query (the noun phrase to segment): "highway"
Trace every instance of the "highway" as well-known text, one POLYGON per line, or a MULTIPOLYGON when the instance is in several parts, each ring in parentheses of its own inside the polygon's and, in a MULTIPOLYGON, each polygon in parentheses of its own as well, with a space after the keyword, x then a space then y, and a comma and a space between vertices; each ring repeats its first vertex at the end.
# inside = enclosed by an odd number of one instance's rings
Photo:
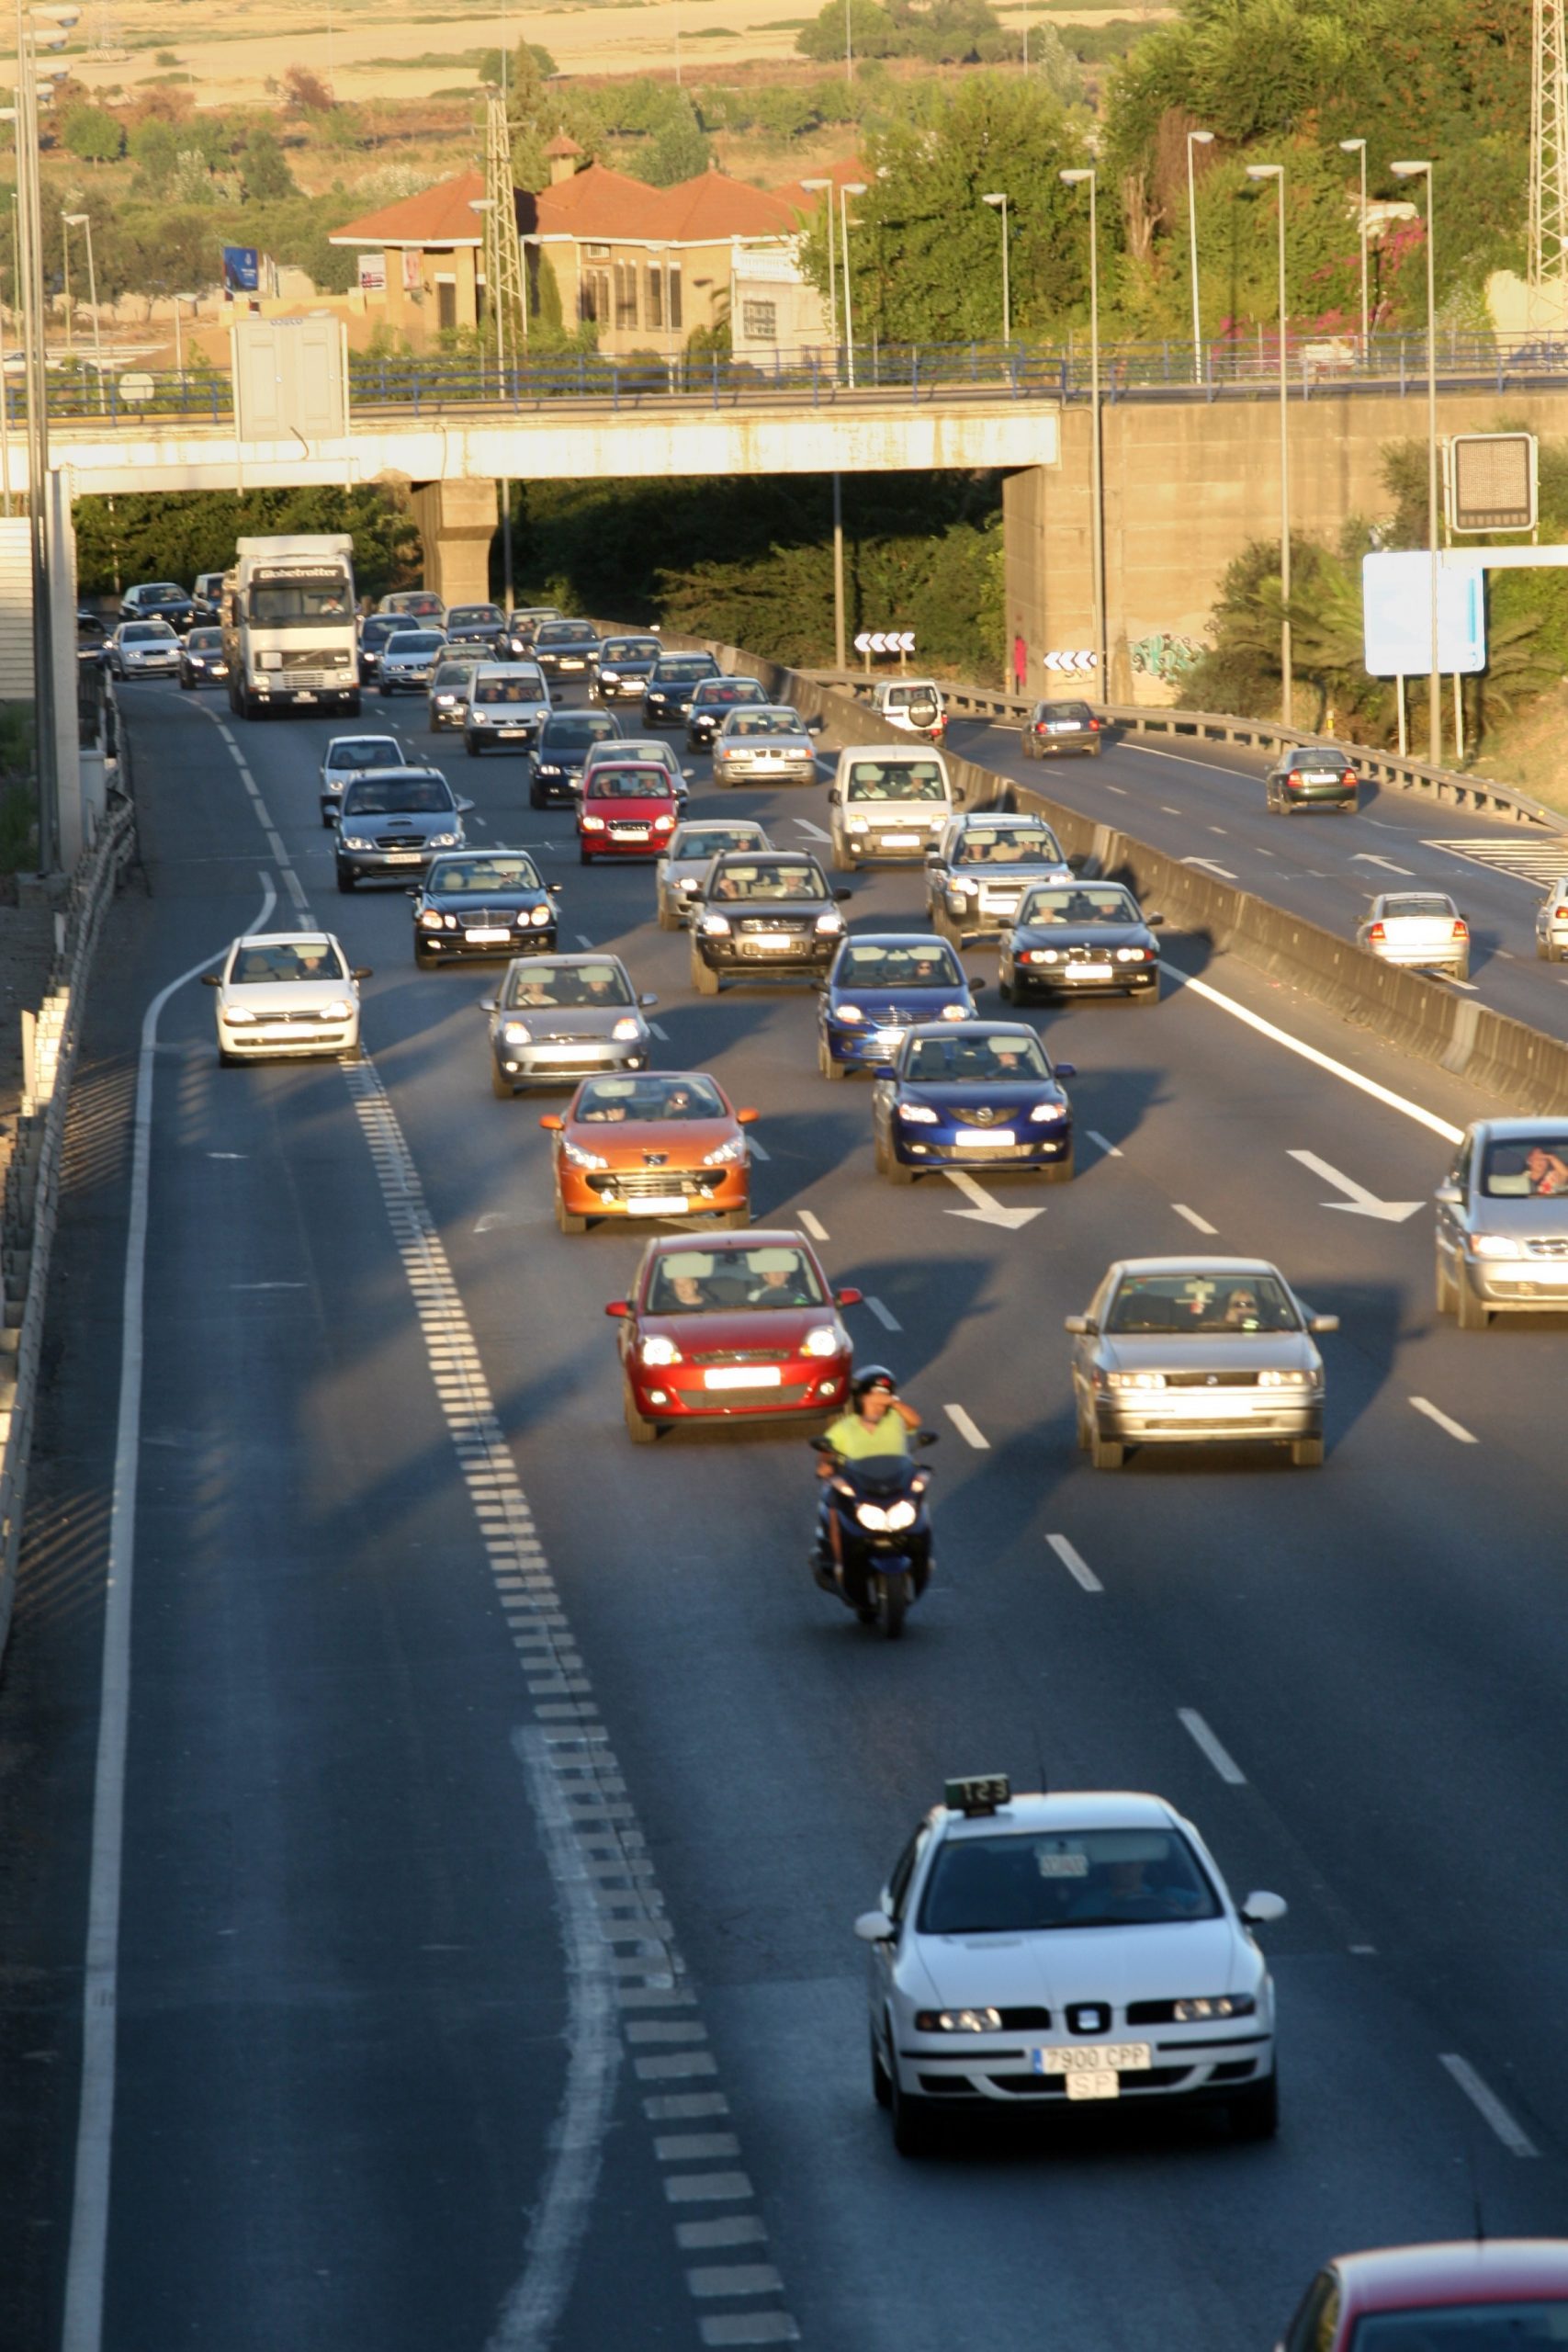
MULTIPOLYGON (((629 1445, 606 1302, 625 1294, 639 1239, 555 1231, 541 1099, 491 1100, 481 1012, 490 968, 416 973, 400 891, 337 896, 314 783, 326 722, 231 726, 221 705, 151 684, 125 691, 141 786, 142 877, 116 908, 96 982, 72 1143, 42 1439, 0 1718, 0 2132, 1 2343, 56 2352, 65 2307, 103 2316, 68 2352, 434 2352, 794 2342, 840 2352, 950 2352, 991 2342, 1105 2352, 1264 2352, 1325 2255, 1394 2238, 1559 2231, 1568 2188, 1568 1901, 1558 1860, 1568 1787, 1559 1449, 1568 1317, 1466 1336, 1433 1320, 1430 1211, 1451 1130, 1487 1103, 1223 957, 1143 1017, 1112 1004, 1034 1015, 1073 1080, 1081 1171, 1069 1188, 988 1184, 1005 1222, 942 1182, 894 1193, 872 1170, 866 1089, 818 1079, 812 996, 784 985, 695 997, 683 941, 655 929, 649 868, 578 865, 567 814, 529 811, 521 760, 437 757, 477 806, 472 839, 530 844, 563 887, 563 940, 613 948, 657 997, 662 1057, 760 1107, 757 1219, 801 1224, 868 1306, 848 1311, 861 1358, 891 1362, 936 1430, 938 1572, 900 1646, 878 1645, 808 1578, 812 1461, 799 1437, 706 1433, 629 1445), (898 2160, 867 2085, 863 1951, 850 1929, 947 1774, 997 1769, 1031 1786, 1155 1789, 1197 1820, 1235 1890, 1275 1889, 1291 1912, 1264 1936, 1280 1987, 1283 2125, 1277 2143, 1244 2146, 1219 2121, 1144 2110, 966 2130, 927 2163, 898 2160), (1062 1323, 1116 1255, 1204 1247, 1269 1254, 1342 1330, 1327 1340, 1329 1459, 1317 1472, 1239 1454, 1133 1461, 1099 1476, 1075 1453, 1062 1323), (301 903, 367 965, 366 1066, 218 1069, 199 967, 241 929, 301 903), (141 1247, 127 1117, 149 1072, 144 1304, 129 1327, 141 1409, 121 1385, 127 1246, 141 1247), (88 2137, 78 2141, 88 1901, 118 1923, 94 1981, 88 2137), (105 1608, 128 1665, 99 1715, 105 1608), (101 1727, 124 1735, 107 1847, 101 1727), (116 1449, 141 1471, 136 1509, 112 1513, 116 1449), (1356 1215, 1324 1167, 1392 1209, 1356 1215)), ((1266 825, 1234 770, 1117 747, 1100 763, 1040 770, 989 735, 984 748, 1046 791, 1347 923, 1361 889, 1360 848, 1436 876, 1426 839, 1478 831, 1382 796, 1360 818, 1266 825)), ((1475 975, 1489 1001, 1543 1012, 1562 983, 1529 954, 1525 888, 1448 861, 1490 950, 1475 975)), ((713 795, 699 762, 692 806, 764 815, 779 842, 821 844, 823 788, 713 795)), ((887 870, 853 880, 856 927, 919 923, 919 876, 887 870)), ((423 706, 369 704, 408 737, 423 751, 423 706)))

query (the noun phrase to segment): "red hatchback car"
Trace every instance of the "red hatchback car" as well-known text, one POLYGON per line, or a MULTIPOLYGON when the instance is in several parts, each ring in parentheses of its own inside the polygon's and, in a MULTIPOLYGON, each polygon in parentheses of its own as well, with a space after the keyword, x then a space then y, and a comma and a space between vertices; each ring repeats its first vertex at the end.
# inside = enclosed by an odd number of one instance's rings
POLYGON ((654 859, 663 853, 679 818, 682 795, 667 768, 649 763, 605 763, 596 764, 586 777, 578 798, 577 818, 581 862, 587 865, 596 857, 610 854, 654 859))
POLYGON ((604 1311, 619 1320, 626 1423, 633 1442, 646 1443, 676 1421, 761 1419, 825 1415, 841 1409, 847 1395, 853 1350, 837 1309, 861 1303, 858 1289, 832 1289, 810 1244, 796 1230, 752 1231, 731 1239, 720 1234, 660 1238, 646 1249, 630 1297, 611 1302, 604 1311))
POLYGON ((1526 2346, 1568 2345, 1568 2240, 1500 2239, 1421 2245, 1356 2253, 1330 2261, 1313 2281, 1275 2352, 1526 2352, 1526 2346))

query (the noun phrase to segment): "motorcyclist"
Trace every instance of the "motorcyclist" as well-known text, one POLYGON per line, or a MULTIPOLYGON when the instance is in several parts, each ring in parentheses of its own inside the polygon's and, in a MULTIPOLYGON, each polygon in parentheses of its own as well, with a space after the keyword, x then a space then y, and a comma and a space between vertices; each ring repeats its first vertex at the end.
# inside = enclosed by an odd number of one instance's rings
POLYGON ((818 1475, 822 1483, 812 1566, 818 1585, 833 1589, 838 1541, 838 1520, 828 1484, 839 1462, 908 1453, 909 1434, 921 1427, 919 1413, 898 1396, 896 1375, 883 1366, 867 1366, 852 1377, 848 1409, 829 1425, 824 1436, 832 1452, 818 1456, 818 1475))

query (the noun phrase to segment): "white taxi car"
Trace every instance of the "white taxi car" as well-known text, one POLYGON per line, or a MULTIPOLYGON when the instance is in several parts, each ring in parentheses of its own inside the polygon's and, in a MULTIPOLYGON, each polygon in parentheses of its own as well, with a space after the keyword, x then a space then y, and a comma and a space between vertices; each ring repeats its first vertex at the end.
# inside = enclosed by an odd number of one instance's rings
POLYGON ((243 935, 231 945, 219 972, 204 975, 205 984, 218 990, 216 1014, 219 1057, 220 1064, 304 1056, 357 1060, 360 1057, 360 981, 371 977, 370 967, 349 967, 338 939, 321 931, 243 935))
POLYGON ((1285 1916, 1283 1899, 1260 1891, 1237 1907, 1196 1829, 1158 1796, 1122 1792, 1013 1795, 1004 1776, 950 1781, 945 1800, 919 1823, 874 1909, 855 1921, 855 1934, 870 1945, 871 2064, 874 2098, 891 2109, 896 2147, 908 2156, 929 2149, 943 2110, 1134 2098, 1223 2105, 1238 2136, 1272 2137, 1278 2123, 1272 1979, 1250 1929, 1285 1916))

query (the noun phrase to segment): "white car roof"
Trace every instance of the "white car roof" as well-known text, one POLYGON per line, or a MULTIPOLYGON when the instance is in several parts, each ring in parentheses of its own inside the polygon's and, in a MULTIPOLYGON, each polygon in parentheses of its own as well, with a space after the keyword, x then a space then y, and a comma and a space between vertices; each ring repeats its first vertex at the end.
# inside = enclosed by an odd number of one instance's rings
POLYGON ((284 945, 329 945, 336 947, 339 944, 334 935, 318 929, 242 934, 231 943, 231 949, 246 946, 267 947, 284 945))
POLYGON ((527 662, 481 662, 475 665, 475 679, 524 679, 531 676, 541 684, 545 684, 544 673, 536 663, 527 662))
POLYGON ((1119 1827, 1168 1827, 1180 1824, 1181 1816, 1167 1801, 1149 1793, 1114 1791, 1020 1792, 993 1814, 967 1815, 941 1806, 935 1810, 946 1821, 945 1836, 956 1837, 1119 1827))
POLYGON ((931 746, 901 741, 894 743, 883 742, 845 746, 839 753, 840 760, 863 759, 896 763, 930 763, 933 761, 945 765, 942 752, 931 746))
POLYGON ((1117 1261, 1111 1271, 1123 1274, 1146 1275, 1190 1273, 1215 1273, 1244 1275, 1269 1275, 1284 1282, 1285 1278, 1276 1264, 1261 1258, 1224 1255, 1178 1255, 1174 1254, 1117 1261))

